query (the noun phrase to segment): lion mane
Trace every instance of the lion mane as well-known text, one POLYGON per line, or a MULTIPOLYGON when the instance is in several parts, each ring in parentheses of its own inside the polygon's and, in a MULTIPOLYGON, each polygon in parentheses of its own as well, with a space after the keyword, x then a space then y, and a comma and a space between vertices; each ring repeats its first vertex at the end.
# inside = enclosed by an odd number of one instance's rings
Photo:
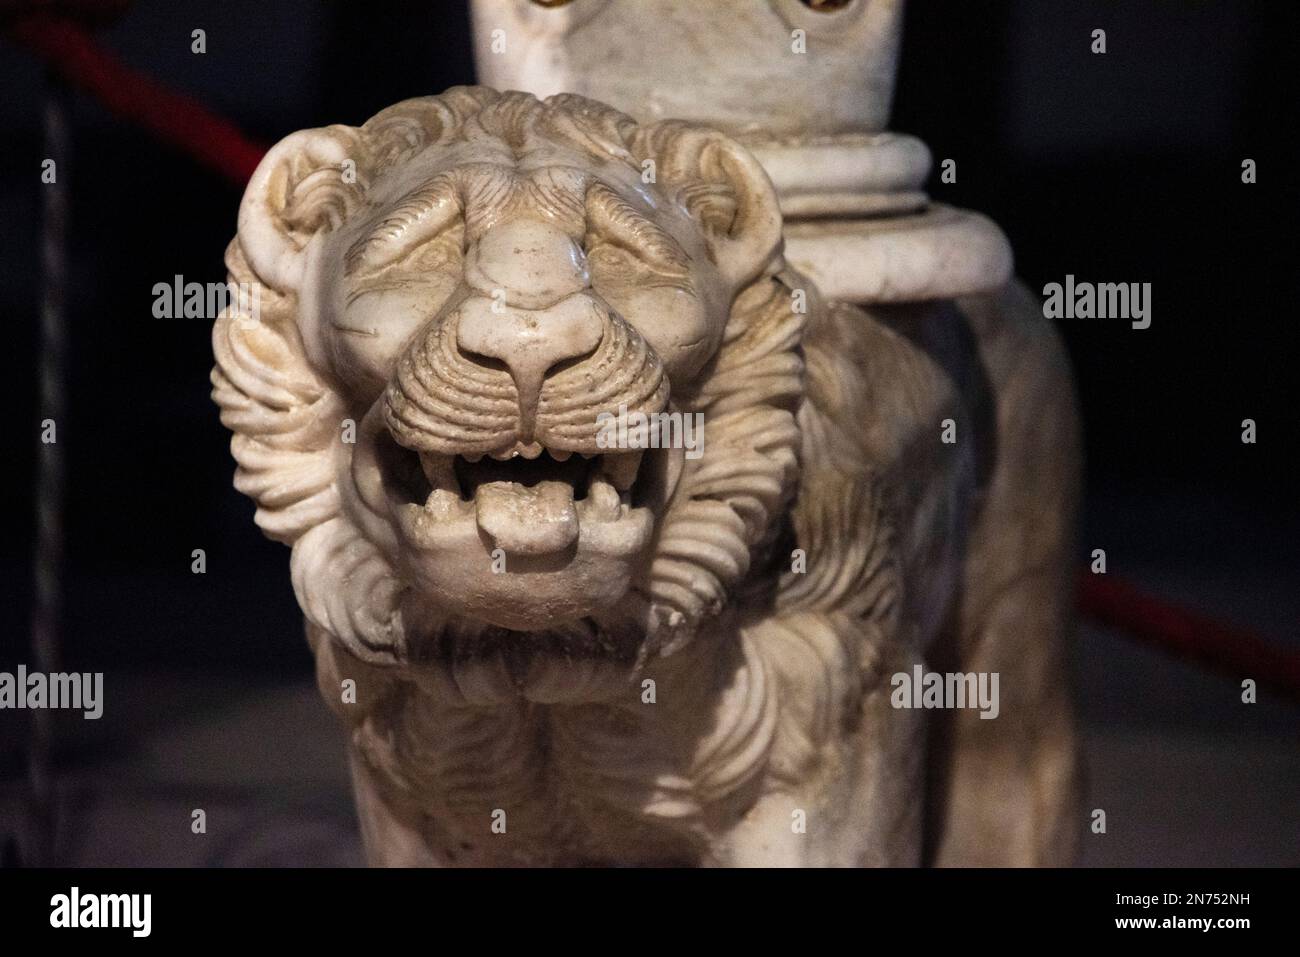
MULTIPOLYGON (((894 577, 886 567, 888 529, 873 519, 880 507, 860 461, 831 458, 858 447, 851 437, 858 402, 839 385, 854 380, 835 350, 844 325, 780 256, 779 219, 769 252, 737 288, 719 348, 694 381, 671 383, 674 408, 706 415, 709 441, 702 458, 686 460, 677 491, 659 519, 650 559, 631 590, 646 612, 635 650, 637 674, 671 658, 687 673, 707 630, 738 636, 700 685, 726 723, 709 723, 687 742, 649 744, 670 717, 608 720, 601 704, 573 707, 556 717, 551 759, 628 814, 679 822, 684 833, 695 833, 717 802, 742 799, 765 766, 791 781, 803 776, 862 692, 861 625, 892 615, 894 577), (809 564, 810 574, 790 575, 790 550, 796 546, 835 558, 809 564), (807 309, 792 306, 795 289, 806 291, 807 309)), ((430 791, 423 810, 473 804, 474 767, 500 791, 511 767, 518 790, 532 780, 521 708, 494 719, 462 712, 437 734, 429 728, 436 703, 392 707, 400 689, 433 695, 426 678, 404 675, 400 666, 423 662, 440 634, 480 635, 483 627, 454 617, 417 596, 376 542, 346 512, 340 488, 353 448, 339 435, 364 414, 322 354, 285 257, 255 267, 247 244, 263 240, 256 223, 243 219, 225 257, 232 282, 261 284, 260 313, 223 312, 214 328, 213 396, 232 437, 236 488, 256 503, 255 521, 267 536, 292 547, 291 578, 317 658, 322 689, 345 671, 373 684, 370 704, 345 713, 365 766, 380 772, 385 797, 404 807, 430 791)), ((275 148, 257 174, 268 197, 280 207, 291 252, 363 210, 370 187, 423 151, 483 141, 518 152, 537 142, 560 143, 601 163, 656 164, 658 188, 686 207, 701 227, 724 235, 742 228, 727 173, 735 158, 714 132, 673 120, 644 126, 611 108, 568 94, 540 101, 526 94, 457 87, 441 95, 398 102, 359 127, 333 126, 275 148)), ((579 658, 548 663, 555 686, 597 682, 579 658)), ((436 691, 463 704, 454 673, 436 691)), ((543 192, 531 201, 556 206, 566 201, 543 192)))

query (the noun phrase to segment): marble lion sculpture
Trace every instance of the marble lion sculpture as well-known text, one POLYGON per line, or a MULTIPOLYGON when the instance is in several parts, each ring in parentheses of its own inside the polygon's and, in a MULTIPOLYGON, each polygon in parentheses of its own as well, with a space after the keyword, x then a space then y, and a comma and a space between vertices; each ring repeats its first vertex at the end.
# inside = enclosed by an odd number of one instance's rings
POLYGON ((596 101, 464 87, 393 105, 364 124, 295 132, 271 150, 248 185, 226 261, 233 281, 261 284, 259 314, 224 313, 214 326, 214 396, 233 438, 237 488, 254 500, 260 529, 292 547, 291 574, 324 697, 346 726, 367 858, 383 865, 863 865, 1066 862, 1073 842, 1073 744, 1061 670, 1072 483, 1019 449, 1044 432, 1070 444, 1069 402, 1051 398, 1062 372, 1050 335, 987 369, 972 348, 923 369, 880 332, 862 335, 853 311, 828 304, 782 260, 782 220, 769 179, 747 151, 714 130, 672 120, 643 125, 596 101), (963 711, 927 744, 927 712, 891 705, 891 677, 919 666, 1000 671, 1001 709, 996 721, 963 711), (703 418, 702 449, 609 447, 597 420, 618 413, 703 418), (1026 409, 1021 424, 985 414, 1001 383, 1012 383, 1026 409), (1008 449, 996 471, 983 468, 991 447, 1008 449), (941 442, 944 418, 967 432, 941 442))

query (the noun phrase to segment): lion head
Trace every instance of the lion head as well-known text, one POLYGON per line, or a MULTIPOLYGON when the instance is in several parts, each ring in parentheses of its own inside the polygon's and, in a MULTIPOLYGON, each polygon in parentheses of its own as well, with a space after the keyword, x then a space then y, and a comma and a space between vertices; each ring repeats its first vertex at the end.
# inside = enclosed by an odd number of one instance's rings
POLYGON ((372 664, 426 665, 466 700, 594 700, 613 682, 694 639, 757 565, 792 494, 798 436, 794 415, 802 392, 801 319, 781 275, 781 221, 773 189, 756 161, 728 137, 673 120, 646 125, 585 98, 457 88, 387 108, 360 127, 333 126, 294 133, 270 150, 247 187, 226 261, 233 281, 261 284, 259 315, 229 311, 215 323, 213 387, 238 465, 236 486, 257 504, 256 521, 269 536, 292 545, 292 583, 305 616, 354 656, 372 664), (704 423, 698 458, 683 448, 612 447, 601 433, 610 416, 670 422, 679 414, 704 423))

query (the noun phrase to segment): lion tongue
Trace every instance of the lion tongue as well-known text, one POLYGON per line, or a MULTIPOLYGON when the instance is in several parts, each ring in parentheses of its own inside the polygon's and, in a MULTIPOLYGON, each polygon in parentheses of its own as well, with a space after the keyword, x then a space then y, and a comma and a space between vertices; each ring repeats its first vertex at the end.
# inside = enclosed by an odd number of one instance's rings
POLYGON ((564 482, 542 481, 531 487, 503 480, 481 484, 474 495, 478 528, 491 538, 495 546, 503 549, 507 554, 536 555, 550 554, 565 549, 577 539, 579 528, 572 485, 564 482))

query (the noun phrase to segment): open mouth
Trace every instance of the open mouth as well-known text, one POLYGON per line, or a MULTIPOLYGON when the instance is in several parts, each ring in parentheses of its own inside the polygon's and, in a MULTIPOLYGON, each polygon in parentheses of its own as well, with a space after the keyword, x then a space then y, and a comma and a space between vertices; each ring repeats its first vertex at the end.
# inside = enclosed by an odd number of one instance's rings
POLYGON ((553 554, 573 547, 582 524, 616 523, 635 507, 636 486, 643 459, 642 451, 612 451, 596 455, 549 449, 534 443, 486 454, 458 455, 411 451, 396 445, 392 446, 391 473, 405 501, 440 519, 468 518, 472 513, 480 531, 508 554, 527 555, 553 554))

